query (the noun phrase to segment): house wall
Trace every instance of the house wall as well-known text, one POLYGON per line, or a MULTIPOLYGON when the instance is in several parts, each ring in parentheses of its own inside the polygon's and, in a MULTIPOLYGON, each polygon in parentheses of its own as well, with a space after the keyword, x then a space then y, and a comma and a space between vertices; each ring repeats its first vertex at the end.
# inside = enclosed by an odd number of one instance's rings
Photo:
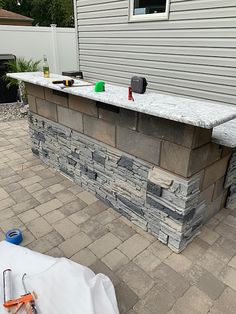
POLYGON ((17 57, 23 57, 27 59, 42 60, 45 53, 47 56, 51 72, 60 74, 62 71, 77 70, 78 57, 77 56, 77 48, 75 30, 74 28, 41 27, 40 27, 0 25, 0 54, 13 54, 17 57))
POLYGON ((77 9, 79 44, 80 51, 79 56, 80 67, 88 79, 97 80, 102 79, 108 82, 119 84, 128 84, 132 75, 141 75, 147 77, 149 84, 149 89, 162 92, 200 98, 232 104, 236 104, 236 97, 235 93, 236 79, 236 0, 171 0, 169 20, 161 21, 128 23, 129 0, 77 0, 77 9))

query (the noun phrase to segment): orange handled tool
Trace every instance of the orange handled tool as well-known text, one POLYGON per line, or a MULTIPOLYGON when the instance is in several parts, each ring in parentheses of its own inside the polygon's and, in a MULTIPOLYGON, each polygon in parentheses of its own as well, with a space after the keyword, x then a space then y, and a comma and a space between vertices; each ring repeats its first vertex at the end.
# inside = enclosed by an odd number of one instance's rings
POLYGON ((37 314, 37 310, 36 308, 34 295, 28 292, 27 291, 24 281, 26 274, 23 275, 22 279, 22 283, 25 291, 25 295, 15 299, 12 299, 12 273, 11 269, 8 269, 3 272, 4 297, 4 302, 3 306, 7 309, 9 310, 9 312, 13 314, 17 314, 22 307, 25 307, 27 314, 37 314))
POLYGON ((37 314, 36 306, 35 305, 34 296, 30 293, 25 295, 24 295, 19 298, 5 302, 3 305, 5 308, 14 310, 10 313, 16 314, 24 305, 27 312, 27 314, 37 314))

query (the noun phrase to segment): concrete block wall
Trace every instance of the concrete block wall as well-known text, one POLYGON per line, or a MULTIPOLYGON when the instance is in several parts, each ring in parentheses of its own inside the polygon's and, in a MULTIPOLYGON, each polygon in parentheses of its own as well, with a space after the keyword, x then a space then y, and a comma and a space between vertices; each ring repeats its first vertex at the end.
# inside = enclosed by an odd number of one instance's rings
POLYGON ((99 197, 145 230, 149 231, 176 252, 180 252, 199 231, 203 223, 207 221, 213 214, 223 207, 227 192, 223 185, 225 175, 230 155, 224 148, 210 142, 212 130, 207 130, 114 107, 96 103, 90 100, 63 93, 54 94, 52 90, 28 84, 27 85, 31 115, 29 117, 33 152, 46 162, 71 178, 85 188, 93 192, 99 197))

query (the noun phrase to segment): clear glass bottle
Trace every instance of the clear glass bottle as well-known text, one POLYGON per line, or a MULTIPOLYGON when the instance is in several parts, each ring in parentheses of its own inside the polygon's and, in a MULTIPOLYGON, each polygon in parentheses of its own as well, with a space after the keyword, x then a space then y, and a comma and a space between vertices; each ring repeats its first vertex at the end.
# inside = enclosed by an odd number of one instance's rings
POLYGON ((44 55, 43 58, 43 72, 44 78, 48 78, 50 77, 50 73, 48 61, 46 55, 44 55))

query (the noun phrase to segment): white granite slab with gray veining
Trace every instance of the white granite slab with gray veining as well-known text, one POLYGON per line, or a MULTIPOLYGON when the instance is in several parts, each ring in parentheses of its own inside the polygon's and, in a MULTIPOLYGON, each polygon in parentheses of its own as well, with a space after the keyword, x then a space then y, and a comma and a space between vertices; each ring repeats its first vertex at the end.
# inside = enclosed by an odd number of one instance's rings
MULTIPOLYGON (((114 85, 106 84, 106 91, 101 93, 94 93, 94 86, 88 86, 72 87, 63 89, 63 92, 83 97, 102 102, 119 107, 147 114, 196 126, 209 129, 228 121, 236 118, 236 106, 209 102, 162 94, 161 93, 147 92, 143 95, 133 93, 134 101, 128 101, 128 88, 114 85)), ((66 78, 60 75, 52 74, 50 79, 45 79, 41 72, 34 72, 32 73, 12 73, 8 75, 11 77, 26 82, 57 90, 61 90, 60 86, 52 84, 52 80, 59 80, 66 78)), ((79 82, 83 85, 83 81, 79 82)))
POLYGON ((236 146, 236 119, 229 121, 218 126, 213 129, 212 141, 215 143, 231 148, 235 148, 236 146))

